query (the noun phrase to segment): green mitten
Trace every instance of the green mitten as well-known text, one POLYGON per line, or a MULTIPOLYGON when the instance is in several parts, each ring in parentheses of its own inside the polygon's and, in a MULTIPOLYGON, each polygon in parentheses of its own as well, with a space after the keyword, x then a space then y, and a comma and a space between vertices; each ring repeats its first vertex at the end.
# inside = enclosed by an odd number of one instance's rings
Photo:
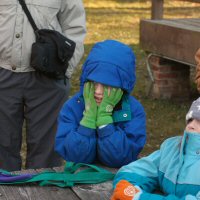
POLYGON ((109 90, 107 86, 105 86, 104 89, 104 96, 102 101, 98 108, 97 115, 97 127, 108 124, 113 123, 112 113, 113 109, 115 106, 120 100, 123 94, 123 91, 119 88, 110 88, 110 93, 109 95, 109 90))
POLYGON ((84 126, 89 128, 96 129, 96 125, 97 111, 97 106, 96 102, 94 98, 94 84, 91 82, 86 82, 84 86, 84 95, 85 107, 85 111, 83 113, 83 117, 81 121, 80 120, 80 124, 84 126))

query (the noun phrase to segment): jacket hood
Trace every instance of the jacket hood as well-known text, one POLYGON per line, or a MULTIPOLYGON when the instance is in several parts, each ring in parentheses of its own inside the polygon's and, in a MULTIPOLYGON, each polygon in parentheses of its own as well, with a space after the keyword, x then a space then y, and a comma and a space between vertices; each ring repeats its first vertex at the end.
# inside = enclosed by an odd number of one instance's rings
POLYGON ((135 55, 130 47, 120 42, 113 40, 104 40, 106 41, 99 42, 94 45, 87 58, 84 64, 82 69, 82 73, 80 81, 81 91, 83 90, 84 83, 89 80, 111 86, 121 88, 129 93, 133 90, 136 78, 135 75, 135 55))

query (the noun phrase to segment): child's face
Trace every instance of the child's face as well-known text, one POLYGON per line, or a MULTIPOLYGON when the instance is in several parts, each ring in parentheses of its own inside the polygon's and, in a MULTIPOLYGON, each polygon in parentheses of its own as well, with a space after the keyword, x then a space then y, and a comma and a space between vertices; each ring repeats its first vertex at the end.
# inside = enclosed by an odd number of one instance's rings
POLYGON ((189 121, 185 129, 185 130, 189 132, 193 132, 200 133, 200 121, 196 119, 191 119, 193 120, 189 121))
MULTIPOLYGON (((100 83, 94 82, 94 98, 97 104, 97 105, 101 105, 100 104, 102 101, 104 93, 104 85, 100 83)), ((110 92, 110 88, 112 87, 108 87, 108 94, 110 92)))

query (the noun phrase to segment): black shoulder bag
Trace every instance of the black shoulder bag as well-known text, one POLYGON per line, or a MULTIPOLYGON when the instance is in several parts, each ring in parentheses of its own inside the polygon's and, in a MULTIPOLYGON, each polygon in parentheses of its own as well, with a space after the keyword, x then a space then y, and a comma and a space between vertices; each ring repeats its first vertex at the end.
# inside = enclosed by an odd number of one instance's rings
POLYGON ((51 78, 58 79, 64 79, 65 77, 65 73, 67 69, 68 65, 68 61, 70 60, 73 55, 76 46, 75 42, 67 38, 57 31, 48 29, 38 29, 24 1, 25 0, 18 0, 21 5, 29 21, 32 26, 36 36, 36 42, 32 44, 31 57, 30 62, 30 66, 34 68, 37 72, 38 71, 51 78))

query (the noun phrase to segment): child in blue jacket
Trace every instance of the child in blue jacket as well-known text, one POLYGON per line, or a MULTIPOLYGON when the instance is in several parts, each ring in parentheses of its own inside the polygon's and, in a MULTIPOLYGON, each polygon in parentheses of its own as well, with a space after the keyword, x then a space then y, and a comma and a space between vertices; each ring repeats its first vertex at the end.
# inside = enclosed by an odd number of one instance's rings
POLYGON ((133 52, 130 47, 120 42, 111 40, 96 43, 90 53, 83 66, 82 73, 80 80, 80 91, 65 103, 59 114, 58 121, 58 125, 55 144, 55 150, 67 161, 89 163, 99 161, 108 166, 113 167, 120 167, 133 161, 136 160, 146 141, 146 119, 144 110, 141 104, 130 94, 135 84, 135 57, 133 52))
POLYGON ((114 180, 114 185, 115 189, 111 199, 114 200, 200 200, 200 97, 197 100, 193 102, 186 116, 186 120, 187 124, 183 136, 172 137, 166 140, 161 146, 160 150, 156 151, 148 156, 131 163, 121 168, 118 172, 114 180), (155 194, 154 190, 159 190, 164 194, 155 194))

